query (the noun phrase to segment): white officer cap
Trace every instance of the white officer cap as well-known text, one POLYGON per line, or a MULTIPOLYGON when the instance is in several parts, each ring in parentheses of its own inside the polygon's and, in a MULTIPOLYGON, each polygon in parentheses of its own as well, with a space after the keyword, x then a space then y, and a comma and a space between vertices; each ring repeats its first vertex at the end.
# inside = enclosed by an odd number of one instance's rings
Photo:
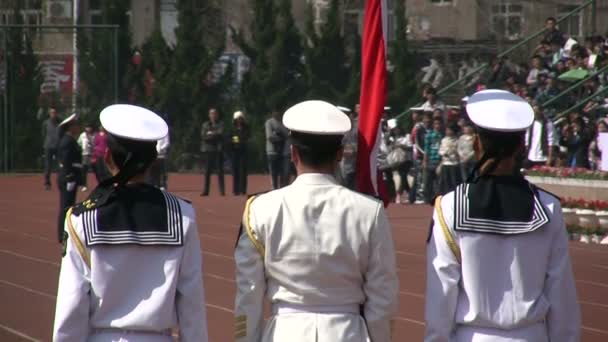
POLYGON ((168 133, 168 127, 165 121, 157 114, 147 109, 132 105, 118 104, 105 107, 100 114, 100 120, 102 125, 106 131, 114 136, 126 139, 140 141, 156 141, 165 137, 168 133))
POLYGON ((466 107, 470 119, 478 127, 492 131, 505 132, 513 132, 524 131, 532 125, 534 120, 534 112, 530 104, 520 97, 514 94, 503 90, 490 89, 477 92, 470 97, 466 107))
POLYGON ((233 119, 235 120, 239 118, 244 118, 244 113, 241 111, 236 111, 233 115, 233 119))
POLYGON ((61 122, 58 126, 58 127, 62 127, 68 125, 68 124, 73 122, 77 120, 78 120, 78 115, 77 113, 73 113, 61 122))
POLYGON ((285 113, 282 120, 283 124, 291 131, 315 135, 342 135, 351 130, 351 122, 350 118, 335 106, 325 101, 312 100, 299 103, 288 109, 285 113))
POLYGON ((352 110, 346 107, 341 106, 337 106, 337 108, 341 111, 345 113, 350 113, 351 111, 352 110))

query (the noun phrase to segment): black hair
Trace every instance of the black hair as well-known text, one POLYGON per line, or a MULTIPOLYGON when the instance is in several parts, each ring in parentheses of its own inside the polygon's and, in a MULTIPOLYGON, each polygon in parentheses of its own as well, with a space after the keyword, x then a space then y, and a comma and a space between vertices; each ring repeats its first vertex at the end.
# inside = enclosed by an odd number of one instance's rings
POLYGON ((342 146, 343 135, 315 135, 292 131, 290 134, 290 140, 293 146, 297 149, 300 159, 304 164, 315 167, 326 165, 336 160, 337 154, 342 146))
MULTIPOLYGON (((476 165, 475 171, 479 171, 484 164, 489 161, 491 163, 483 170, 484 174, 480 174, 480 176, 491 173, 498 165, 501 160, 516 156, 524 145, 525 135, 525 131, 511 132, 500 132, 492 131, 477 127, 477 134, 485 152, 476 165)), ((517 170, 513 170, 514 174, 517 170)))
MULTIPOLYGON (((156 141, 138 141, 117 137, 107 132, 107 141, 108 149, 114 162, 119 170, 117 174, 112 177, 101 182, 91 194, 86 202, 92 202, 98 207, 103 205, 112 199, 114 194, 127 184, 132 178, 144 172, 157 158, 156 141)), ((75 210, 76 214, 84 209, 81 205, 78 210, 75 210)))
POLYGON ((557 23, 557 21, 555 17, 548 17, 545 21, 545 22, 552 21, 556 23, 557 23))

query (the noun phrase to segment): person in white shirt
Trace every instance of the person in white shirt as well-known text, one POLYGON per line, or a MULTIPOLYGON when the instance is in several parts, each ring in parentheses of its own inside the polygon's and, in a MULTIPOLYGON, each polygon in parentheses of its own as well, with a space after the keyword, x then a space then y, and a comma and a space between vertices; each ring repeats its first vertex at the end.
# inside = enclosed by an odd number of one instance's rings
POLYGON ((163 190, 167 190, 167 160, 170 143, 170 138, 168 133, 166 136, 158 140, 156 146, 157 154, 157 158, 155 162, 151 165, 147 172, 146 177, 147 178, 146 182, 150 184, 163 190))
POLYGON ((568 248, 568 241, 559 198, 527 182, 517 167, 517 155, 522 146, 524 132, 534 121, 533 111, 529 104, 514 94, 500 90, 486 90, 474 94, 468 102, 467 111, 477 130, 475 148, 479 161, 476 167, 477 177, 457 187, 455 191, 437 199, 427 245, 426 323, 425 342, 519 342, 523 341, 546 342, 579 342, 581 318, 568 248))
POLYGON ((235 251, 236 273, 235 323, 235 342, 307 342, 311 341, 354 342, 391 342, 391 320, 396 313, 398 302, 398 282, 391 229, 382 202, 339 185, 333 176, 341 159, 343 135, 351 129, 350 119, 334 106, 324 101, 307 101, 289 108, 283 118, 283 123, 290 130, 291 156, 298 173, 296 180, 289 186, 250 198, 247 202, 235 251), (272 303, 272 316, 264 323, 264 297, 272 303))
POLYGON ((558 142, 553 123, 545 118, 542 109, 538 104, 533 104, 534 116, 534 123, 526 130, 525 143, 527 154, 527 167, 531 168, 535 166, 548 165, 552 165, 554 157, 554 151, 558 145, 558 142))
POLYGON ((423 104, 422 109, 422 111, 426 112, 430 112, 434 113, 436 109, 437 110, 441 110, 443 114, 446 110, 446 106, 442 101, 438 99, 437 91, 433 88, 429 88, 426 93, 426 97, 427 101, 423 104))
POLYGON ((83 178, 81 183, 82 185, 81 191, 85 192, 88 190, 87 187, 88 170, 91 168, 91 158, 93 153, 94 147, 94 143, 95 135, 92 124, 87 124, 84 131, 80 135, 77 141, 82 150, 82 176, 83 178))
POLYGON ((53 333, 53 342, 89 341, 173 342, 172 331, 178 330, 180 342, 204 342, 208 340, 201 260, 201 253, 194 209, 189 203, 173 195, 143 183, 145 171, 157 156, 156 141, 168 135, 168 127, 162 118, 144 108, 128 105, 112 105, 101 111, 100 120, 107 132, 108 144, 105 161, 113 176, 99 184, 87 200, 70 209, 66 215, 65 228, 67 235, 65 254, 61 263, 53 333))

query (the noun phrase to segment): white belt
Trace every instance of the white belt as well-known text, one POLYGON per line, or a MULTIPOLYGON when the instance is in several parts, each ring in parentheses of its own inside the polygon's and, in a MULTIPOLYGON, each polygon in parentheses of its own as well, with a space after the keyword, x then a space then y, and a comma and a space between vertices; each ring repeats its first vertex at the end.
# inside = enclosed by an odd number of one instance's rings
POLYGON ((283 302, 279 302, 272 305, 272 311, 273 315, 289 314, 298 313, 314 313, 337 314, 350 314, 361 315, 361 309, 359 304, 333 305, 310 305, 287 303, 283 302))
POLYGON ((111 333, 123 335, 153 335, 168 336, 172 336, 172 332, 171 329, 168 329, 160 331, 133 330, 116 328, 95 328, 91 329, 91 334, 98 334, 111 333))

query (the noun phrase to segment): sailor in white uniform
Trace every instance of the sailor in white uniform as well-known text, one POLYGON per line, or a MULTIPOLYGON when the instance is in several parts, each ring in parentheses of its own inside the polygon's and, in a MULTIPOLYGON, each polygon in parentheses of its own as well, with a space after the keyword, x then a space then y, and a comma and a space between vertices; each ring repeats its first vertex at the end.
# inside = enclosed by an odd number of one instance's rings
POLYGON ((114 177, 99 184, 89 198, 68 211, 65 222, 65 229, 68 236, 60 273, 53 336, 55 342, 81 341, 162 342, 173 341, 172 331, 179 330, 180 341, 207 342, 207 330, 202 278, 200 245, 193 207, 188 202, 143 183, 145 171, 156 158, 156 142, 168 134, 168 128, 163 119, 147 109, 128 105, 114 105, 106 108, 100 113, 100 120, 108 135, 108 151, 105 160, 114 177))
POLYGON ((527 182, 517 170, 517 155, 523 149, 525 132, 535 118, 530 105, 518 96, 502 90, 484 90, 470 97, 467 106, 468 115, 477 128, 475 151, 480 161, 473 176, 454 191, 437 200, 427 247, 426 342, 504 342, 508 341, 561 342, 574 342, 580 339, 580 313, 568 249, 568 241, 559 199, 527 182))
POLYGON ((235 253, 237 290, 235 304, 235 340, 241 342, 301 342, 384 342, 391 341, 391 319, 396 313, 398 302, 398 282, 391 229, 381 201, 352 191, 338 184, 333 176, 342 155, 342 137, 352 127, 349 118, 334 106, 322 101, 307 101, 291 107, 283 116, 283 123, 290 130, 291 156, 299 175, 292 185, 262 195, 251 197, 247 202, 235 253), (264 296, 270 301, 272 314, 264 327, 263 306, 264 296))

